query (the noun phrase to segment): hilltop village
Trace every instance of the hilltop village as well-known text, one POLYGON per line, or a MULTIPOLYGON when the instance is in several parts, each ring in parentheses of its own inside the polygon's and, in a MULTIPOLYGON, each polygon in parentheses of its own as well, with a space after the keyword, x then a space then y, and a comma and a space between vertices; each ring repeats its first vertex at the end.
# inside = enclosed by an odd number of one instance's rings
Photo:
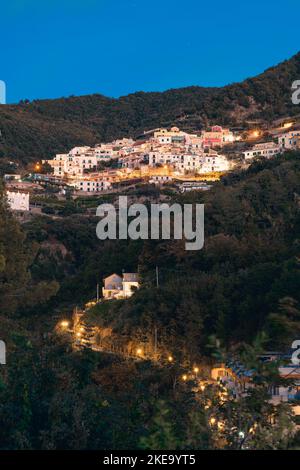
POLYGON ((254 159, 274 157, 287 150, 300 148, 300 123, 282 120, 267 130, 256 127, 251 129, 230 129, 215 125, 196 134, 190 134, 175 127, 169 129, 163 128, 146 131, 136 139, 123 138, 107 143, 100 143, 94 147, 86 146, 74 147, 67 153, 55 155, 53 159, 42 160, 36 163, 32 172, 22 175, 11 174, 5 175, 8 199, 13 210, 28 211, 30 207, 29 195, 44 192, 45 188, 54 187, 58 189, 61 197, 69 190, 73 197, 119 192, 136 184, 171 185, 180 192, 195 190, 208 190, 211 186, 207 183, 219 180, 221 176, 235 169, 247 168, 254 159))

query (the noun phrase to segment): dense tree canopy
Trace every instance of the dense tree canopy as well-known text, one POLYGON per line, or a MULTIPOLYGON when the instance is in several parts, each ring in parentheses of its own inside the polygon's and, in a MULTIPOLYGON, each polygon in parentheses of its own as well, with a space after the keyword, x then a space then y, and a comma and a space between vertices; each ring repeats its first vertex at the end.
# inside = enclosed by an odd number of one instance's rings
POLYGON ((284 405, 273 410, 268 401, 270 387, 279 383, 275 372, 257 362, 257 337, 263 338, 263 347, 285 350, 299 334, 299 237, 300 229, 299 208, 300 162, 298 153, 291 153, 263 163, 255 163, 247 171, 227 176, 209 192, 171 196, 175 202, 205 203, 205 244, 202 251, 186 252, 182 243, 171 241, 98 241, 95 231, 98 219, 83 213, 55 219, 40 215, 21 227, 8 210, 1 192, 0 261, 0 332, 9 345, 8 365, 0 370, 0 393, 1 447, 7 449, 115 449, 138 448, 152 449, 263 448, 285 448, 291 445, 295 430, 289 407, 284 405), (68 333, 57 335, 54 326, 62 311, 68 316, 76 304, 81 306, 95 296, 97 282, 113 272, 134 271, 138 268, 143 284, 130 300, 102 303, 89 311, 84 320, 94 326, 110 328, 108 341, 152 343, 154 330, 158 333, 159 353, 173 353, 174 363, 132 360, 88 350, 73 351, 68 333), (196 380, 180 381, 183 371, 193 363, 208 364, 230 355, 239 357, 255 373, 251 379, 259 386, 238 402, 232 396, 222 405, 218 383, 202 392, 196 380), (156 287, 155 267, 159 266, 159 287, 156 287), (216 416, 222 424, 220 430, 213 428, 216 416), (271 425, 269 417, 276 413, 276 425, 271 425))
POLYGON ((291 84, 300 77, 300 53, 289 60, 269 69, 257 77, 248 79, 241 83, 233 84, 220 88, 191 87, 166 91, 162 93, 146 93, 140 92, 115 99, 97 95, 64 98, 53 100, 37 100, 30 103, 26 101, 16 105, 0 106, 0 162, 2 157, 25 163, 38 159, 49 157, 56 153, 66 152, 74 145, 93 145, 100 141, 107 141, 124 136, 134 136, 156 127, 177 125, 185 131, 199 131, 202 127, 216 123, 228 125, 241 125, 248 119, 262 119, 269 121, 283 116, 299 114, 298 106, 293 105, 291 99, 291 84))

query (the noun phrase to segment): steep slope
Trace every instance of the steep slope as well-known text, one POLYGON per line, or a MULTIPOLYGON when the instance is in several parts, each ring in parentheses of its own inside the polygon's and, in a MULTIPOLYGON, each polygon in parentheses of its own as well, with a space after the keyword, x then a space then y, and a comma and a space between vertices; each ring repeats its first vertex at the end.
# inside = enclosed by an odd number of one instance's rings
POLYGON ((247 119, 261 118, 269 120, 288 114, 299 114, 299 107, 291 103, 291 83, 300 77, 300 52, 289 60, 269 69, 257 77, 248 79, 241 83, 233 84, 220 88, 191 87, 171 90, 161 93, 148 93, 140 92, 115 99, 97 95, 64 98, 52 100, 37 100, 30 103, 21 103, 17 105, 0 105, 0 157, 19 161, 26 163, 37 158, 47 157, 57 152, 67 151, 73 145, 87 144, 91 145, 101 140, 105 141, 122 136, 139 134, 144 130, 159 126, 177 125, 186 130, 199 130, 202 126, 215 122, 234 125, 242 123, 247 119))

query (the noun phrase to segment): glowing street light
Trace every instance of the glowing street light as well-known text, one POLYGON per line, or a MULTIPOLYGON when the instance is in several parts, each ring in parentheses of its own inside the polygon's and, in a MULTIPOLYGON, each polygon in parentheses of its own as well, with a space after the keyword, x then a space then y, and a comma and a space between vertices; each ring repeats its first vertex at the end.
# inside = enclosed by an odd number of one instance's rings
POLYGON ((217 423, 217 426, 220 431, 223 430, 225 426, 224 422, 220 421, 217 423))

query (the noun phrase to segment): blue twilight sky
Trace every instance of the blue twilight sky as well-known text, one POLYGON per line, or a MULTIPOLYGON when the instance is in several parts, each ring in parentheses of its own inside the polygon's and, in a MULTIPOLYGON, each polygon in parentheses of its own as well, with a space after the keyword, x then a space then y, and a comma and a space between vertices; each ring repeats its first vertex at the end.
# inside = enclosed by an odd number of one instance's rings
POLYGON ((192 85, 219 86, 253 76, 300 51, 299 28, 300 0, 250 0, 205 1, 196 0, 0 0, 0 79, 7 83, 7 102, 16 102, 22 99, 51 98, 65 96, 98 93, 116 97, 136 91, 156 91, 192 85))

